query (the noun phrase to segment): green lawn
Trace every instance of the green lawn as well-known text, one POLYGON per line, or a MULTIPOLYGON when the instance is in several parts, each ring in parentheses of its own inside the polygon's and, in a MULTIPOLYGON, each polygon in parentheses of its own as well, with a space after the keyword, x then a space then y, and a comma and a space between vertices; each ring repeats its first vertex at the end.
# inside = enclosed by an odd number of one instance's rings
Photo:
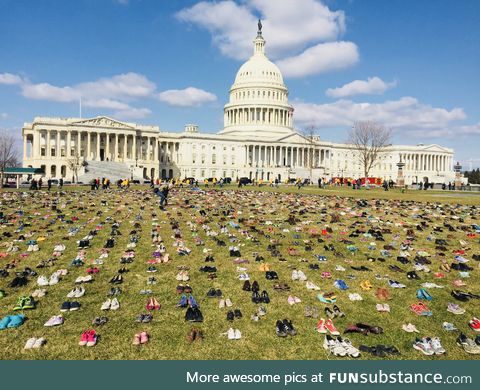
MULTIPOLYGON (((29 294, 38 288, 36 278, 30 278, 28 285, 17 290, 8 287, 16 272, 29 266, 42 275, 50 276, 56 269, 67 268, 69 272, 57 285, 46 287, 48 294, 39 300, 37 309, 24 312, 29 319, 19 329, 0 330, 0 345, 3 359, 336 359, 323 349, 323 336, 314 331, 317 320, 303 316, 305 305, 315 305, 322 316, 325 305, 316 299, 317 292, 305 289, 305 282, 291 281, 292 268, 300 269, 325 292, 336 291, 338 305, 347 316, 333 321, 341 333, 347 325, 362 322, 383 327, 385 332, 379 335, 350 334, 354 346, 383 344, 396 346, 402 354, 388 359, 431 359, 412 349, 413 335, 401 330, 401 324, 411 322, 421 331, 420 336, 439 336, 448 354, 432 359, 473 359, 476 355, 469 355, 456 345, 457 332, 445 332, 441 327, 444 321, 452 322, 471 338, 476 336, 467 323, 474 316, 479 317, 480 300, 459 303, 467 310, 464 315, 454 315, 446 311, 446 303, 455 301, 450 296, 453 280, 460 278, 457 271, 448 272, 445 279, 436 279, 433 274, 439 270, 441 257, 433 242, 426 239, 434 227, 450 222, 456 230, 450 233, 446 228, 435 236, 449 241, 444 257, 450 265, 453 261, 453 250, 460 248, 459 240, 469 241, 466 256, 473 268, 463 290, 480 294, 479 263, 470 256, 480 253, 479 237, 469 238, 461 228, 479 222, 478 211, 469 206, 480 205, 479 195, 438 191, 360 190, 336 187, 331 189, 250 187, 238 190, 233 186, 205 194, 178 188, 172 192, 166 212, 158 210, 158 200, 147 186, 135 186, 128 190, 91 191, 85 187, 68 187, 64 193, 31 192, 9 191, 2 193, 1 210, 10 222, 0 225, 1 244, 7 243, 22 234, 33 232, 32 240, 44 236, 38 251, 21 258, 27 247, 26 242, 19 242, 20 251, 0 258, 0 268, 13 261, 19 262, 7 278, 0 278, 0 288, 8 294, 0 300, 0 317, 11 314, 18 297, 29 294), (261 290, 266 289, 271 299, 266 316, 254 323, 249 318, 258 306, 250 301, 251 294, 243 291, 233 259, 228 253, 229 235, 219 234, 218 238, 226 242, 226 247, 219 247, 202 226, 220 233, 220 226, 241 219, 240 229, 228 228, 229 233, 238 239, 242 258, 251 261, 244 265, 251 279, 259 281, 261 290), (46 328, 42 325, 52 316, 60 314, 59 309, 78 276, 83 275, 110 236, 111 222, 105 222, 109 216, 120 223, 120 235, 93 282, 85 285, 87 292, 79 301, 82 306, 79 311, 64 313, 65 323, 60 327, 46 328), (431 253, 431 273, 417 272, 423 280, 411 281, 402 273, 392 272, 387 265, 394 264, 406 270, 413 270, 413 264, 403 265, 396 261, 398 250, 392 250, 385 262, 368 262, 367 256, 379 257, 382 246, 393 242, 397 247, 405 239, 407 226, 415 230, 411 261, 418 249, 431 253), (186 336, 193 324, 184 321, 185 310, 174 307, 180 297, 175 291, 178 282, 175 278, 179 264, 188 266, 194 295, 205 318, 204 322, 193 325, 204 331, 204 342, 187 343, 186 336), (100 309, 110 288, 109 281, 122 266, 119 261, 127 247, 132 229, 140 236, 134 263, 125 265, 130 271, 124 275, 119 311, 103 313, 100 309), (433 317, 418 317, 410 311, 409 305, 418 301, 415 294, 420 284, 427 281, 445 285, 444 289, 427 289, 435 299, 427 303, 433 311, 433 317), (158 272, 153 274, 145 272, 154 250, 150 236, 153 222, 158 222, 159 231, 172 261, 156 265, 158 272), (138 314, 145 313, 146 296, 138 294, 140 290, 151 288, 162 307, 150 324, 139 324, 134 321, 138 314), (77 241, 99 224, 103 225, 87 251, 85 266, 77 268, 69 265, 77 253, 77 241), (108 324, 95 328, 100 336, 97 346, 90 348, 78 346, 81 331, 92 327, 91 320, 100 315, 109 316, 108 324), (218 309, 218 299, 205 297, 211 287, 221 290, 244 315, 230 324, 226 319, 227 309, 218 309), (258 252, 279 276, 280 280, 291 285, 291 292, 278 292, 272 287, 275 282, 266 280, 251 252, 258 252), (389 228, 393 234, 384 234, 385 242, 377 242, 377 250, 367 250, 371 237, 348 238, 354 229, 367 230, 371 227, 389 228), (299 335, 282 339, 275 335, 275 321, 285 318, 291 319, 299 335), (391 314, 376 312, 376 287, 387 287, 390 295, 391 314), (191 252, 189 256, 178 256, 170 223, 177 220, 184 240, 191 252), (52 268, 35 269, 39 261, 49 259, 56 243, 64 243, 67 249, 52 268), (47 344, 39 350, 23 350, 27 338, 42 336, 47 339, 47 344), (150 343, 139 347, 131 345, 133 335, 145 329, 151 336, 150 343), (334 231, 320 243, 308 231, 313 227, 320 229, 328 225, 334 231), (390 289, 386 280, 376 279, 375 274, 387 275, 407 285, 406 289, 390 289), (51 206, 55 201, 67 220, 75 216, 80 219, 72 224, 59 222, 51 206), (241 329, 242 340, 232 341, 220 335, 231 327, 241 329), (286 262, 270 256, 267 247, 274 239, 279 243, 279 249, 286 262), (320 264, 320 271, 309 270, 308 264, 318 263, 312 254, 327 255, 327 262, 320 264), (204 265, 217 266, 217 278, 212 281, 199 268, 204 265), (353 256, 339 238, 351 239, 360 250, 353 256), (349 290, 341 291, 333 287, 334 280, 342 278, 350 286, 349 290), (79 234, 66 240, 67 230, 74 225, 80 227, 79 234), (358 302, 349 301, 348 293, 358 292, 365 300, 358 302), (291 306, 286 302, 289 294, 299 297, 302 303, 291 306), (364 292, 359 285, 364 280, 369 280, 375 288, 364 292), (205 248, 211 249, 215 263, 205 263, 205 248), (356 198, 370 199, 368 207, 358 207, 356 198), (147 276, 156 276, 159 284, 146 286, 147 276), (334 244, 338 256, 324 249, 324 244, 334 244), (313 251, 305 251, 303 240, 312 240, 313 251), (353 271, 350 266, 370 267, 371 272, 353 271), (421 220, 429 225, 422 232, 414 228, 421 220), (22 232, 15 232, 21 221, 30 223, 22 232), (333 279, 322 279, 321 271, 331 271, 333 279), (298 257, 287 254, 287 247, 297 248, 298 257), (286 221, 291 214, 299 221, 292 225, 286 221), (196 246, 194 240, 197 234, 205 245, 196 246), (334 271, 336 264, 345 267, 347 272, 334 271), (332 213, 339 214, 339 222, 331 222, 332 213), (363 213, 381 221, 353 215, 363 213), (193 223, 198 229, 194 233, 188 223, 193 223), (25 212, 23 216, 15 215, 19 209, 25 212), (199 210, 207 210, 204 218, 199 210), (374 199, 381 199, 377 206, 374 199)), ((372 355, 362 354, 362 359, 371 359, 372 355)))

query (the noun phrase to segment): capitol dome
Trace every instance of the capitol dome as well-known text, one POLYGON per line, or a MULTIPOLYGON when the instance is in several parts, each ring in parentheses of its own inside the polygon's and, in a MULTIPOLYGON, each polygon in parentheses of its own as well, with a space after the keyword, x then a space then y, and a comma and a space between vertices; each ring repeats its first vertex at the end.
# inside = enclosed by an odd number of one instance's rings
POLYGON ((241 66, 236 75, 235 80, 230 89, 229 103, 224 106, 224 129, 219 133, 248 138, 273 138, 294 132, 292 119, 293 107, 288 102, 288 90, 285 86, 281 72, 277 66, 266 57, 265 50, 265 42, 261 29, 261 22, 255 39, 253 56, 241 66))

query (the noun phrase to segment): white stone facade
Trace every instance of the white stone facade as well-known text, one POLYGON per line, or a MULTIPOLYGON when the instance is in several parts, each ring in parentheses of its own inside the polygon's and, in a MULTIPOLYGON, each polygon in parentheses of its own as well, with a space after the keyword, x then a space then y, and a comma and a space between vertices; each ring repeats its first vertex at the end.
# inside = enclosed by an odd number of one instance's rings
MULTIPOLYGON (((267 180, 278 178, 283 181, 288 178, 310 178, 316 181, 320 177, 328 179, 334 177, 357 178, 364 175, 354 151, 349 145, 324 141, 315 136, 313 140, 300 134, 293 128, 293 108, 288 102, 288 91, 280 71, 265 55, 265 43, 260 30, 254 42, 254 54, 239 70, 230 91, 230 98, 224 109, 224 129, 217 134, 201 134, 196 125, 187 125, 182 133, 164 132, 157 126, 147 126, 118 121, 103 116, 90 119, 70 118, 66 119, 38 117, 31 123, 26 123, 22 129, 24 149, 23 163, 24 167, 44 168, 46 177, 72 179, 72 173, 68 162, 76 155, 87 162, 102 160, 107 167, 110 162, 125 164, 133 177, 144 178, 194 177, 198 179, 228 177, 234 179, 244 177, 267 180)), ((396 180, 400 158, 405 163, 404 174, 406 185, 427 180, 432 183, 446 183, 454 181, 453 161, 453 150, 437 145, 402 146, 393 144, 384 151, 368 176, 396 180)))

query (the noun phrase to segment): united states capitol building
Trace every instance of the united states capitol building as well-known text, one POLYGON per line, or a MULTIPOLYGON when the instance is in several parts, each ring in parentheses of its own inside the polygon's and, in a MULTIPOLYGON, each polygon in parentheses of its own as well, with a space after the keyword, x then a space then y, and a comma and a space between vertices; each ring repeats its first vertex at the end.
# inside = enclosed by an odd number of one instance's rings
MULTIPOLYGON (((234 180, 240 177, 268 180, 277 178, 283 181, 288 178, 310 178, 316 181, 320 177, 328 179, 336 177, 354 178, 363 177, 363 168, 359 163, 355 150, 347 144, 328 142, 318 137, 304 136, 293 127, 294 110, 288 101, 288 91, 279 68, 266 57, 265 50, 265 41, 260 30, 254 41, 254 52, 250 59, 241 66, 230 89, 230 100, 224 107, 224 129, 215 134, 203 133, 195 124, 186 125, 183 132, 165 132, 158 126, 148 126, 124 122, 103 116, 88 119, 37 117, 30 123, 25 123, 22 130, 23 140, 23 167, 43 168, 45 177, 72 180, 73 172, 70 168, 73 160, 84 162, 78 172, 79 181, 86 182, 96 177, 144 179, 193 177, 198 179, 229 177, 234 180)), ((396 180, 398 172, 397 163, 401 160, 405 165, 403 170, 406 185, 427 180, 431 183, 447 183, 454 180, 453 159, 454 150, 434 144, 420 146, 392 145, 384 150, 368 176, 396 180)))

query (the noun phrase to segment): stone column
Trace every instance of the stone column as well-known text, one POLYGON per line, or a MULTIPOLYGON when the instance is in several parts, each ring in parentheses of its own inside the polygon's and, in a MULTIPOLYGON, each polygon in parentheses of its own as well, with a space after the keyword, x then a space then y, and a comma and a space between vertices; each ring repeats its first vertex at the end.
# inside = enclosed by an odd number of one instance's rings
POLYGON ((96 155, 95 157, 96 161, 100 161, 100 132, 97 132, 96 135, 97 135, 96 140, 96 155))
POLYGON ((124 134, 124 139, 123 152, 122 154, 124 163, 127 159, 127 142, 128 144, 127 134, 124 134))
POLYGON ((110 162, 111 161, 110 144, 110 133, 106 133, 106 138, 105 145, 106 143, 105 159, 108 158, 110 162))
POLYGON ((148 141, 147 148, 147 160, 150 161, 152 160, 151 153, 151 138, 149 137, 147 137, 147 143, 148 141))
POLYGON ((69 158, 71 157, 71 130, 67 130, 66 147, 66 157, 69 158))
POLYGON ((61 147, 60 142, 61 138, 60 135, 60 131, 57 130, 56 137, 56 154, 57 158, 60 157, 61 157, 61 147))
POLYGON ((115 137, 114 154, 114 161, 118 161, 119 145, 118 146, 119 140, 118 133, 115 133, 115 137))
POLYGON ((76 153, 79 157, 81 154, 81 132, 79 129, 77 132, 76 153))
POLYGON ((87 159, 90 160, 91 156, 91 139, 90 135, 91 135, 89 131, 86 132, 87 140, 87 159))
POLYGON ((51 139, 50 139, 51 137, 50 130, 47 130, 46 133, 46 145, 45 150, 46 148, 46 154, 45 152, 46 157, 51 157, 51 149, 50 145, 51 139))
POLYGON ((136 140, 137 136, 135 133, 132 137, 132 159, 135 160, 137 159, 137 147, 136 140))

